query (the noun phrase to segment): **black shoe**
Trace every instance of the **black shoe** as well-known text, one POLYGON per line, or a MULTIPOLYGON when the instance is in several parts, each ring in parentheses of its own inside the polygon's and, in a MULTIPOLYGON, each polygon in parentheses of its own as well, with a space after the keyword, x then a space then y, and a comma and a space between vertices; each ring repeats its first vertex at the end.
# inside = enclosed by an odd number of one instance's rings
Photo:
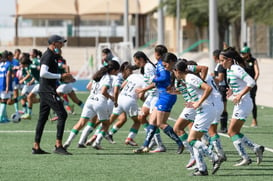
POLYGON ((50 153, 45 151, 40 148, 37 149, 33 148, 32 149, 32 154, 50 154, 50 153))
POLYGON ((62 146, 56 147, 55 145, 55 150, 53 152, 57 154, 66 155, 72 155, 72 153, 67 152, 65 148, 62 146))
POLYGON ((213 165, 212 174, 215 174, 217 172, 221 165, 224 160, 224 159, 219 158, 218 160, 213 162, 213 165))
POLYGON ((108 135, 105 136, 105 139, 109 141, 109 143, 113 144, 117 143, 113 140, 113 135, 108 134, 108 135))
POLYGON ((178 147, 177 154, 182 154, 184 150, 184 145, 182 145, 178 147))
POLYGON ((208 171, 207 170, 203 171, 196 170, 196 171, 192 173, 192 176, 208 176, 208 171))
POLYGON ((86 148, 86 146, 82 144, 78 144, 78 148, 86 148))

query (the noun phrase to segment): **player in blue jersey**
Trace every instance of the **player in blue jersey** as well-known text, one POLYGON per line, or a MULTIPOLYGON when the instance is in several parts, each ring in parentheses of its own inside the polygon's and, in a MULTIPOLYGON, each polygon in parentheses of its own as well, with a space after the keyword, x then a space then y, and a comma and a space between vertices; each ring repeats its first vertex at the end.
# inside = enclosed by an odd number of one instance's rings
POLYGON ((10 59, 9 61, 10 53, 12 52, 4 51, 2 54, 2 58, 0 62, 0 97, 1 101, 0 108, 0 123, 5 123, 9 122, 6 108, 8 99, 12 98, 11 97, 12 85, 12 65, 10 59))
MULTIPOLYGON (((136 153, 150 152, 148 146, 150 142, 156 131, 157 127, 161 128, 164 132, 166 134, 178 144, 178 148, 177 153, 180 154, 184 151, 184 146, 182 142, 176 134, 171 126, 167 124, 167 120, 170 114, 171 109, 176 101, 177 97, 176 95, 168 93, 168 89, 172 88, 173 84, 171 75, 174 64, 177 62, 177 58, 174 54, 170 53, 166 53, 163 57, 163 59, 158 61, 155 77, 154 76, 153 81, 159 93, 159 98, 151 115, 149 121, 149 125, 147 128, 147 132, 145 140, 143 146, 133 151, 136 153)), ((140 92, 149 90, 153 86, 148 86, 148 87, 141 89, 140 92)))

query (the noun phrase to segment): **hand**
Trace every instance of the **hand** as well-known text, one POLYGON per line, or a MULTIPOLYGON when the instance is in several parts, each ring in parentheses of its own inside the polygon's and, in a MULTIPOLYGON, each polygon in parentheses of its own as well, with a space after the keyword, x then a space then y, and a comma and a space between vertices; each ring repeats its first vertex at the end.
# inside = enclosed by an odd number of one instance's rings
POLYGON ((241 99, 241 95, 239 94, 235 96, 234 97, 232 101, 234 104, 238 104, 239 103, 241 99))
POLYGON ((144 90, 143 88, 138 88, 134 91, 138 94, 139 94, 145 91, 144 90))
POLYGON ((232 97, 233 91, 232 93, 232 89, 228 88, 226 92, 227 97, 228 99, 231 95, 232 97))
POLYGON ((71 83, 76 81, 76 79, 71 75, 73 74, 67 73, 63 73, 61 76, 61 81, 62 81, 66 83, 71 83))

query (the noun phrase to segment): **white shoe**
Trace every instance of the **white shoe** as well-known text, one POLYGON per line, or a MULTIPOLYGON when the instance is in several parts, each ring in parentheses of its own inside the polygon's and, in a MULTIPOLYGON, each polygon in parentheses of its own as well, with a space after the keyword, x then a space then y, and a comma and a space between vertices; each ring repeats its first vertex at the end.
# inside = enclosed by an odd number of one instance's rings
POLYGON ((253 162, 252 161, 251 159, 243 159, 238 163, 233 166, 244 166, 249 165, 253 162))
POLYGON ((166 148, 163 144, 162 146, 159 146, 155 149, 149 152, 152 153, 165 152, 166 152, 166 148))
POLYGON ((186 168, 190 168, 194 166, 196 162, 196 160, 192 157, 191 157, 187 165, 186 164, 186 168))
POLYGON ((264 149, 264 146, 260 146, 256 149, 255 153, 257 158, 257 163, 258 165, 262 162, 264 149))
POLYGON ((95 142, 92 144, 92 146, 94 149, 101 150, 102 148, 100 144, 95 142))
POLYGON ((138 144, 131 138, 126 138, 125 143, 125 144, 133 146, 138 146, 138 144))

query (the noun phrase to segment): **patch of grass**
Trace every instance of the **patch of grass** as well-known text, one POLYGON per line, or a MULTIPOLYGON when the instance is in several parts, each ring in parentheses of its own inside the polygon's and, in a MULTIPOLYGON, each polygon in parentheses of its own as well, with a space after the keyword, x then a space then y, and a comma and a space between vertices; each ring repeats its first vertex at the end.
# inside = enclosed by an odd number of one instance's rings
MULTIPOLYGON (((89 147, 82 149, 77 148, 78 135, 68 150, 74 154, 71 156, 65 156, 53 154, 45 155, 32 155, 31 150, 34 138, 35 128, 37 121, 39 106, 35 105, 33 108, 33 113, 32 120, 22 120, 19 124, 12 123, 0 124, 0 181, 27 180, 94 180, 115 180, 119 181, 124 180, 169 180, 186 180, 190 179, 199 180, 238 180, 242 181, 257 180, 272 180, 273 172, 273 153, 268 151, 264 152, 264 161, 258 166, 255 162, 256 159, 254 154, 251 150, 247 150, 253 161, 251 165, 243 167, 232 167, 239 158, 239 157, 229 138, 221 137, 223 146, 228 159, 221 167, 215 176, 211 176, 212 163, 206 159, 210 176, 199 178, 192 178, 190 175, 192 171, 186 169, 185 166, 189 159, 189 153, 185 151, 181 156, 175 153, 177 148, 176 144, 171 140, 161 131, 163 141, 167 148, 167 152, 154 154, 133 154, 133 147, 123 144, 132 123, 130 119, 120 131, 113 136, 117 144, 110 144, 104 139, 102 143, 104 150, 95 150, 89 147)), ((244 127, 242 131, 245 135, 254 141, 269 148, 273 148, 272 135, 273 126, 272 119, 273 108, 258 106, 258 128, 244 127)), ((48 122, 45 128, 41 144, 42 148, 47 151, 52 152, 54 147, 56 132, 56 122, 48 122)), ((81 111, 79 107, 75 105, 77 115, 69 115, 65 129, 64 140, 68 137, 70 131, 73 126, 79 119, 81 111)), ((180 97, 173 109, 171 116, 173 118, 177 118, 183 108, 183 102, 180 97)), ((144 131, 141 129, 136 139, 137 143, 142 144, 144 140, 144 131)), ((79 94, 82 101, 86 99, 89 93, 79 94)), ((8 108, 9 116, 14 110, 13 105, 8 108)), ((229 102, 228 107, 230 117, 232 110, 232 106, 229 102)), ((244 125, 248 126, 252 123, 250 117, 244 125)), ((173 121, 168 122, 173 125, 173 121)))

